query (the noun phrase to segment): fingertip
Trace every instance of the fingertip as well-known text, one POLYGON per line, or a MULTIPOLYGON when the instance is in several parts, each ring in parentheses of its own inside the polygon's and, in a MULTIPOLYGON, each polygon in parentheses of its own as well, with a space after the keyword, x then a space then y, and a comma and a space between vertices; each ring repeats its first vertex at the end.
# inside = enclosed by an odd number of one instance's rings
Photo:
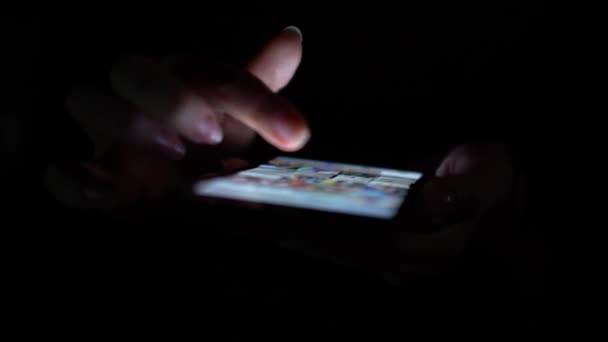
POLYGON ((180 135, 193 142, 199 144, 203 144, 216 145, 220 143, 224 140, 224 133, 219 120, 219 116, 214 108, 199 96, 190 94, 183 96, 171 119, 173 126, 180 135))
POLYGON ((302 42, 303 42, 303 35, 301 29, 296 26, 292 25, 285 27, 282 31, 282 33, 291 33, 297 35, 299 41, 302 42))
POLYGON ((298 112, 290 111, 288 112, 278 112, 275 114, 271 123, 272 127, 270 131, 271 137, 276 143, 277 147, 285 151, 295 151, 301 149, 308 141, 311 135, 308 123, 303 115, 298 112))
POLYGON ((299 150, 303 148, 307 144, 310 139, 311 134, 309 128, 303 128, 296 134, 282 141, 280 148, 286 152, 294 152, 299 150))
POLYGON ((184 145, 176 132, 153 121, 143 116, 138 116, 133 121, 131 128, 130 136, 133 144, 145 146, 150 145, 158 148, 165 154, 176 160, 181 159, 186 153, 186 149, 184 145))
POLYGON ((194 142, 203 144, 216 145, 222 142, 224 137, 223 132, 217 121, 209 117, 205 117, 198 120, 195 124, 193 128, 192 133, 190 133, 191 138, 194 142))
POLYGON ((447 176, 448 172, 447 162, 446 164, 445 160, 436 170, 435 172, 435 176, 441 178, 447 176))
POLYGON ((458 146, 451 150, 443 160, 436 171, 436 176, 440 177, 451 176, 461 176, 469 174, 476 168, 479 163, 480 158, 479 156, 479 152, 470 146, 462 145, 463 146, 458 146))

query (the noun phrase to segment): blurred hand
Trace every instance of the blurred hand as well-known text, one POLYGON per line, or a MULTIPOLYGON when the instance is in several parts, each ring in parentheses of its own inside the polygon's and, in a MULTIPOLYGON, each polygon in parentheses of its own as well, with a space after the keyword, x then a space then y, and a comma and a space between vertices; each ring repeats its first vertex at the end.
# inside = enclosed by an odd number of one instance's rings
POLYGON ((288 101, 276 93, 290 82, 300 63, 302 54, 301 34, 298 29, 291 27, 284 30, 264 45, 244 69, 222 65, 203 65, 192 58, 176 57, 163 62, 137 56, 126 57, 116 61, 109 74, 111 89, 107 90, 86 85, 75 88, 68 96, 68 109, 75 119, 94 142, 96 152, 93 160, 83 163, 68 162, 52 165, 48 170, 46 179, 49 189, 58 199, 71 206, 80 207, 109 208, 127 205, 143 197, 160 195, 175 185, 186 157, 195 159, 197 166, 206 165, 210 171, 217 171, 216 167, 230 167, 236 160, 224 159, 243 151, 259 136, 278 149, 293 152, 304 146, 310 135, 307 122, 302 114, 288 101))

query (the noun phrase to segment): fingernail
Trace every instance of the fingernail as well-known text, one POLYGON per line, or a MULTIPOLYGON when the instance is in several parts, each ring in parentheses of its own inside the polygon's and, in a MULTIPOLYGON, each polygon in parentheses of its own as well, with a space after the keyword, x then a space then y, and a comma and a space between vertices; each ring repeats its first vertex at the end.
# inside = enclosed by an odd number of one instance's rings
POLYGON ((303 37, 302 32, 298 27, 291 25, 293 26, 289 26, 283 29, 282 31, 291 31, 297 33, 301 42, 303 41, 303 37))
POLYGON ((135 121, 132 128, 132 136, 133 142, 140 145, 157 147, 169 155, 176 158, 180 158, 184 156, 186 152, 185 148, 179 137, 174 132, 154 123, 147 119, 139 116, 135 121))
POLYGON ((278 121, 274 123, 276 133, 279 138, 284 141, 289 141, 295 133, 296 132, 294 128, 290 125, 287 123, 282 121, 278 121))
POLYGON ((205 143, 212 144, 216 144, 220 143, 223 139, 223 133, 221 128, 217 121, 213 118, 209 117, 204 117, 197 125, 196 130, 199 137, 200 142, 205 143))
POLYGON ((280 141, 284 150, 292 151, 296 150, 300 148, 306 143, 310 136, 309 131, 297 128, 283 122, 279 122, 275 124, 275 134, 280 141))
POLYGON ((169 154, 177 158, 183 157, 186 153, 184 145, 172 135, 168 134, 160 134, 156 136, 155 141, 156 144, 169 154))
POLYGON ((293 115, 291 113, 284 111, 277 111, 273 121, 273 133, 275 138, 278 139, 283 149, 292 151, 300 148, 308 141, 310 134, 307 123, 303 119, 293 115))

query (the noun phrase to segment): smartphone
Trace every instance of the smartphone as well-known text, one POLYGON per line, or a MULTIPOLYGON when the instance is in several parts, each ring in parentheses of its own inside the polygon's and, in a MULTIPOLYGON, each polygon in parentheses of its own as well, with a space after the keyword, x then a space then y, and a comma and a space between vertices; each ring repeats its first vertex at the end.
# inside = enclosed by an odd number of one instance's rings
POLYGON ((196 181, 193 188, 195 195, 201 198, 216 200, 223 200, 262 207, 266 206, 298 209, 310 211, 384 220, 391 220, 397 216, 411 189, 424 176, 421 172, 298 158, 283 156, 277 156, 253 167, 242 169, 233 173, 196 181))

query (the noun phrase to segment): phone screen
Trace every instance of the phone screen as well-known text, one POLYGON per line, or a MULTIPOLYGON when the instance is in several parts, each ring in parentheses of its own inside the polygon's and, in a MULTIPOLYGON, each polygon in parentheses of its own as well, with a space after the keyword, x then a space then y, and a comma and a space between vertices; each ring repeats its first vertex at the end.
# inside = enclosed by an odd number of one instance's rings
POLYGON ((422 173, 417 172, 305 159, 286 157, 278 157, 258 166, 229 175, 197 182, 194 188, 195 194, 210 197, 308 209, 385 219, 393 218, 398 212, 412 184, 422 177, 422 173))

